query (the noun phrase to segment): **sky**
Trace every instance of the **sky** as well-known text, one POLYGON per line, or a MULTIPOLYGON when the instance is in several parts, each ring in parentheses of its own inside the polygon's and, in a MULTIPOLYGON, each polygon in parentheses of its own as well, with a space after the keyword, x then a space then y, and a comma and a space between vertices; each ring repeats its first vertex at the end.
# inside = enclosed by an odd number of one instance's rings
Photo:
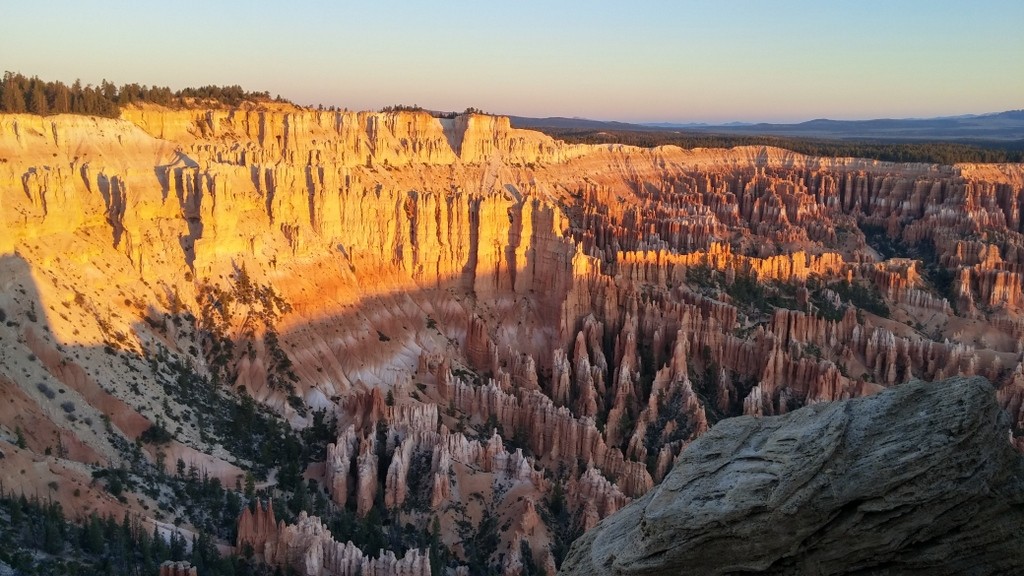
POLYGON ((470 106, 494 113, 537 117, 562 116, 634 122, 790 122, 821 118, 844 119, 930 117, 1024 109, 1024 0, 834 0, 697 0, 426 1, 234 0, 178 1, 0 0, 4 21, 0 42, 0 68, 50 80, 147 84, 172 87, 238 84, 249 90, 265 90, 303 105, 323 104, 358 110, 401 104, 460 111, 470 106))

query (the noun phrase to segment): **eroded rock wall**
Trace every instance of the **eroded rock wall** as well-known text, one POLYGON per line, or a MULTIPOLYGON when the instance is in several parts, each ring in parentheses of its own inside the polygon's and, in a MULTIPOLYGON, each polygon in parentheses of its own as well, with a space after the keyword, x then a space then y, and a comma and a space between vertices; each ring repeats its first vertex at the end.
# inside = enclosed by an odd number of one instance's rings
MULTIPOLYGON (((16 402, 0 411, 0 432, 13 442, 18 427, 40 462, 56 437, 67 462, 129 463, 109 434, 132 442, 168 412, 181 424, 166 449, 145 445, 143 458, 172 472, 178 459, 233 486, 252 464, 227 454, 175 386, 186 375, 214 382, 229 394, 245 393, 303 429, 315 410, 325 410, 341 424, 324 460, 306 471, 335 506, 361 517, 382 509, 423 529, 435 508, 444 543, 466 560, 459 529, 497 517, 502 531, 486 560, 512 574, 531 561, 555 571, 558 531, 591 526, 661 482, 683 450, 729 416, 785 414, 803 406, 869 395, 912 379, 981 374, 993 380, 1018 432, 1024 424, 1021 218, 1024 172, 1020 166, 940 166, 810 157, 765 147, 706 150, 567 145, 537 133, 510 128, 507 118, 478 115, 441 119, 415 112, 367 113, 296 110, 169 110, 151 107, 126 110, 122 120, 0 115, 0 297, 3 382, 16 402)), ((288 543, 269 557, 330 565, 327 555, 288 543)), ((273 530, 256 513, 244 542, 265 550, 273 530)), ((73 509, 72 489, 55 494, 73 509)))

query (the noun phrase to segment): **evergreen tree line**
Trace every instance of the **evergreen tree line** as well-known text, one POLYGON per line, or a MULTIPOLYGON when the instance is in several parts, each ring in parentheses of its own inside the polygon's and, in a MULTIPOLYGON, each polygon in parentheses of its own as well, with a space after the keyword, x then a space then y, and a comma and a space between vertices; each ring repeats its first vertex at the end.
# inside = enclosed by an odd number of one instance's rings
POLYGON ((489 113, 475 107, 468 107, 462 112, 452 111, 448 112, 444 112, 432 110, 427 110, 418 105, 408 105, 399 104, 382 107, 379 111, 382 113, 405 112, 427 112, 432 116, 436 118, 447 119, 453 119, 461 115, 475 114, 482 115, 489 115, 489 113))
MULTIPOLYGON (((238 85, 226 86, 206 86, 173 91, 167 87, 148 86, 135 83, 118 86, 104 79, 99 86, 83 85, 79 79, 69 86, 59 81, 44 81, 35 76, 30 78, 18 73, 7 71, 0 80, 0 112, 46 115, 67 113, 111 117, 118 117, 121 107, 129 104, 145 102, 173 108, 183 107, 189 99, 213 101, 226 106, 236 106, 246 101, 265 102, 272 100, 268 92, 247 92, 238 85)), ((278 96, 274 101, 285 102, 278 96)))
POLYGON ((615 143, 649 148, 664 145, 674 145, 685 149, 702 148, 729 148, 737 146, 773 146, 808 155, 823 157, 853 157, 895 162, 935 163, 949 165, 962 162, 985 163, 1010 162, 1024 162, 1024 141, 1002 142, 902 141, 836 140, 749 135, 724 135, 670 131, 619 131, 540 127, 534 129, 570 143, 601 144, 615 143))
POLYGON ((0 497, 0 560, 24 575, 39 574, 157 576, 161 564, 166 561, 188 561, 204 575, 261 575, 270 573, 266 567, 238 557, 220 557, 212 539, 203 533, 193 539, 190 548, 184 536, 175 532, 167 539, 155 528, 150 531, 127 515, 120 523, 111 515, 104 517, 94 512, 85 518, 75 521, 66 518, 60 503, 2 493, 0 497))

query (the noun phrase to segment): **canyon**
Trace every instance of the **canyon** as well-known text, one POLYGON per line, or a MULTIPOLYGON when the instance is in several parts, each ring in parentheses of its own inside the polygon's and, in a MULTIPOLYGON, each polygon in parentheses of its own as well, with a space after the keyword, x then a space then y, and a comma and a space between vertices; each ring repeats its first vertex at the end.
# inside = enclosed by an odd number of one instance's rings
POLYGON ((71 516, 127 515, 162 534, 212 534, 224 550, 305 574, 554 574, 574 539, 670 479, 687 448, 735 416, 769 417, 900 388, 906 383, 976 375, 991 380, 1015 450, 1024 450, 1024 165, 932 165, 804 156, 778 148, 693 149, 566 144, 536 132, 511 128, 507 118, 474 113, 439 119, 423 111, 369 112, 313 111, 285 105, 171 109, 149 104, 125 107, 119 117, 0 115, 0 481, 5 492, 53 499, 71 516), (243 503, 237 514, 216 519, 180 501, 181 487, 214 482, 243 503), (114 477, 126 479, 124 492, 111 489, 114 477))

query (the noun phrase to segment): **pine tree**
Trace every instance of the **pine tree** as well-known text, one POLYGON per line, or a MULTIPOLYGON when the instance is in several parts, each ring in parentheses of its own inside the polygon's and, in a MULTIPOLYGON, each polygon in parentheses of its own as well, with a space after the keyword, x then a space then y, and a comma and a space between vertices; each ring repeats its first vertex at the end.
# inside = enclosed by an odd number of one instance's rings
POLYGON ((10 511, 11 525, 18 528, 25 518, 24 510, 22 504, 24 497, 16 499, 11 498, 10 511))
POLYGON ((139 531, 138 544, 137 548, 138 548, 140 556, 140 562, 142 569, 142 573, 148 574, 149 573, 154 572, 155 565, 152 554, 152 541, 149 535, 143 531, 139 531))
POLYGON ((72 85, 70 91, 71 100, 70 111, 72 113, 80 114, 84 113, 83 88, 80 80, 76 79, 72 85))
POLYGON ((41 115, 48 115, 48 108, 47 99, 45 94, 43 82, 37 78, 33 78, 30 82, 29 86, 27 104, 27 111, 32 114, 41 115))
POLYGON ((57 114, 69 113, 71 110, 71 95, 68 87, 63 82, 48 83, 49 93, 49 105, 52 113, 57 114))
POLYGON ((177 561, 184 560, 187 543, 183 535, 175 531, 171 536, 169 555, 170 559, 177 561))
POLYGON ((87 551, 93 554, 99 554, 103 552, 104 548, 104 539, 102 522, 96 513, 93 512, 83 526, 83 538, 82 547, 87 551))
POLYGON ((294 489, 293 496, 289 503, 291 510, 297 514, 304 510, 309 511, 308 488, 306 482, 303 478, 294 489))
POLYGON ((152 538, 152 555, 154 563, 158 565, 169 559, 170 555, 169 549, 166 541, 160 533, 158 526, 154 526, 152 538))
POLYGON ((58 517, 52 516, 48 514, 44 518, 43 550, 51 554, 58 554, 63 550, 64 544, 62 520, 58 517))
POLYGON ((251 500, 255 497, 255 478, 251 472, 247 471, 245 475, 245 490, 244 492, 246 497, 251 500))
POLYGON ((3 93, 0 100, 0 110, 10 113, 22 113, 26 112, 26 107, 24 93, 24 85, 25 80, 24 76, 10 72, 6 72, 3 78, 3 93))
POLYGON ((431 528, 429 543, 429 561, 431 569, 431 574, 442 574, 444 565, 442 556, 440 532, 440 522, 438 517, 434 515, 431 528))
POLYGON ((115 85, 105 79, 102 79, 100 87, 100 91, 103 97, 111 102, 116 101, 118 93, 115 85))

